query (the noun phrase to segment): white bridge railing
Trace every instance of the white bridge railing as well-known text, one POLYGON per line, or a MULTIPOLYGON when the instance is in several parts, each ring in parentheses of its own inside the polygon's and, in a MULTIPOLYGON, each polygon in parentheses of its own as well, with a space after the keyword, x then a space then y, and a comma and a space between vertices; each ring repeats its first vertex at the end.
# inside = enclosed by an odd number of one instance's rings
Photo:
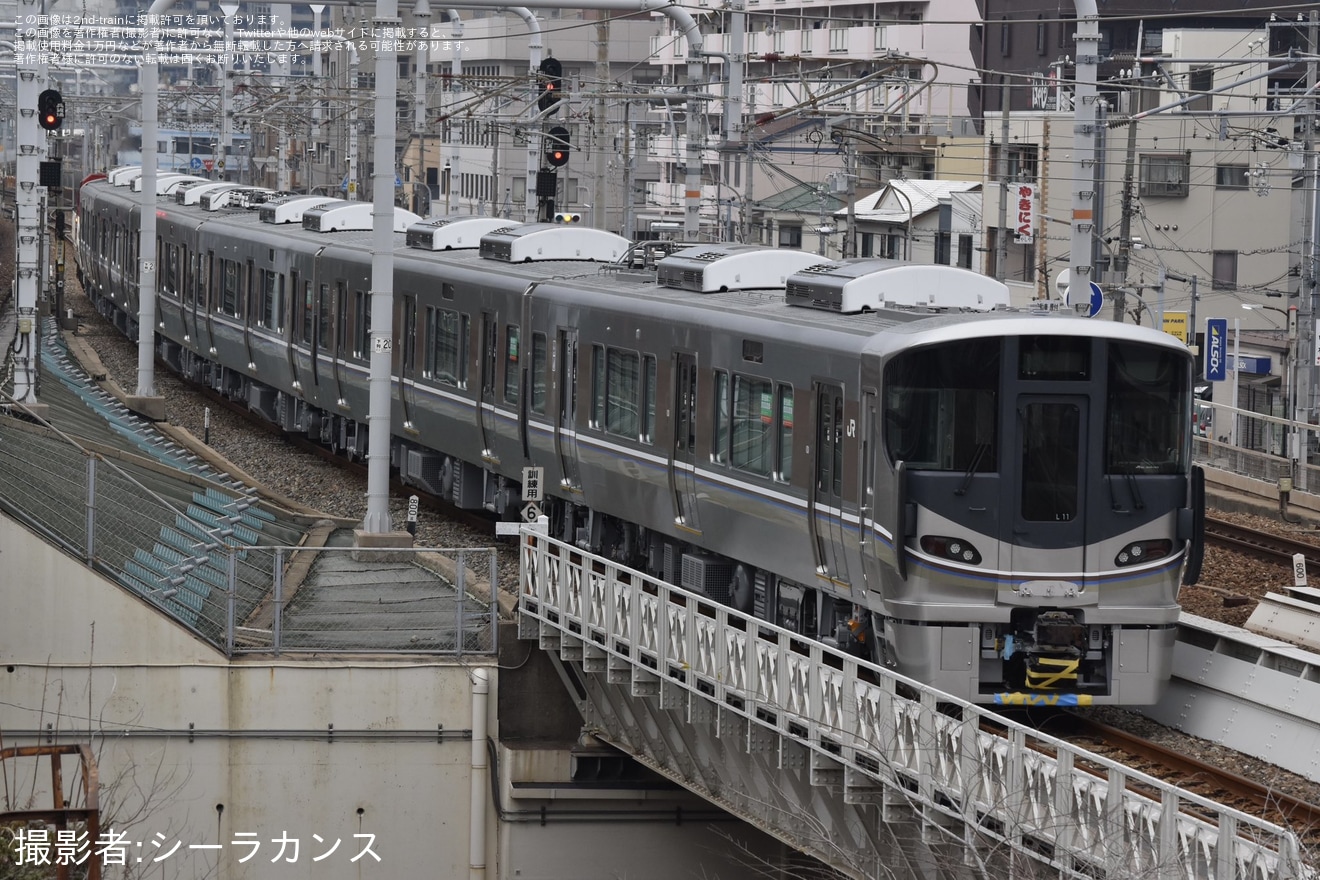
POLYGON ((1293 832, 1178 788, 928 688, 872 664, 538 533, 531 525, 521 532, 520 635, 558 648, 562 657, 646 696, 678 688, 692 709, 729 711, 810 749, 814 759, 840 767, 843 784, 837 795, 850 803, 876 803, 885 819, 910 811, 961 836, 971 865, 1010 846, 1018 856, 1067 877, 1170 877, 1215 880, 1282 880, 1310 876, 1293 832))

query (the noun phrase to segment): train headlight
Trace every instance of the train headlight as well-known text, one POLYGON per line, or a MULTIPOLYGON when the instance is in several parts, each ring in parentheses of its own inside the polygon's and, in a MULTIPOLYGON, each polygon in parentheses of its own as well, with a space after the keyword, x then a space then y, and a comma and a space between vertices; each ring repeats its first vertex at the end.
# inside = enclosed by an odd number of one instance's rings
POLYGON ((1172 550, 1172 542, 1168 539, 1159 539, 1134 542, 1121 549, 1115 559, 1115 564, 1119 566, 1129 566, 1156 559, 1169 555, 1172 550))
POLYGON ((921 538, 920 545, 923 551, 931 555, 941 557, 971 565, 979 564, 982 560, 981 553, 965 539, 926 535, 921 538))

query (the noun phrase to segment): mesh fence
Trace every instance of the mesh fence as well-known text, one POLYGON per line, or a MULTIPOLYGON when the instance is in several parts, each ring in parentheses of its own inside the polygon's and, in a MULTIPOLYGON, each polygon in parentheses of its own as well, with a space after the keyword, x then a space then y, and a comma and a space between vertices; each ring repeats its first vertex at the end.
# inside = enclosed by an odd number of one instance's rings
POLYGON ((227 653, 317 651, 398 651, 451 654, 494 652, 498 625, 496 562, 493 550, 416 549, 377 551, 335 545, 318 549, 272 546, 262 540, 263 518, 274 519, 241 496, 188 483, 172 486, 175 497, 164 497, 126 467, 110 462, 51 429, 0 416, 0 510, 161 609, 227 653))

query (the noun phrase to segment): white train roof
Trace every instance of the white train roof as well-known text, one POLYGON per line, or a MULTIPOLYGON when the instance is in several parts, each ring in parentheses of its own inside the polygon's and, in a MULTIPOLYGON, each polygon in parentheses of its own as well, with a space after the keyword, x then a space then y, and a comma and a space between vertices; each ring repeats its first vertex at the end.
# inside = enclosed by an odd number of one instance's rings
POLYGON ((200 204, 202 198, 207 194, 219 191, 240 188, 239 184, 228 182, 205 182, 182 187, 174 192, 176 203, 184 205, 195 205, 200 204))
POLYGON ((480 246, 481 238, 487 233, 500 229, 522 225, 521 222, 502 218, 471 215, 464 215, 422 220, 408 227, 406 241, 408 247, 424 250, 476 249, 480 246))
POLYGON ((877 310, 892 307, 915 307, 987 311, 1009 305, 1009 292, 1006 284, 969 270, 951 266, 918 264, 882 259, 861 258, 818 264, 799 272, 787 280, 786 300, 789 304, 849 313, 877 310))
POLYGON ((259 214, 261 222, 274 224, 301 223, 306 210, 316 207, 344 203, 345 200, 323 195, 311 195, 297 194, 269 200, 261 208, 259 214))
POLYGON ((276 191, 258 187, 240 186, 226 189, 212 191, 203 195, 200 201, 201 207, 208 211, 215 211, 225 207, 249 207, 263 202, 276 191))
POLYGON ((603 230, 546 223, 515 225, 508 224, 481 237, 480 253, 483 258, 515 263, 555 260, 618 261, 632 245, 626 238, 603 230))
POLYGON ((823 261, 822 257, 805 253, 799 250, 772 248, 748 244, 706 244, 686 248, 661 259, 657 264, 657 279, 661 286, 690 290, 706 293, 743 289, 784 288, 789 276, 823 261))
POLYGON ((142 170, 140 166, 121 166, 110 170, 107 174, 107 180, 110 185, 115 186, 123 186, 130 185, 132 181, 142 174, 142 170))
MULTIPOLYGON (((156 178, 156 195, 170 195, 179 187, 191 182, 201 182, 206 179, 187 174, 166 172, 158 174, 156 178)), ((141 192, 144 180, 143 176, 139 174, 131 179, 129 183, 130 189, 134 192, 141 192)))
MULTIPOLYGON (((304 211, 302 220, 303 228, 314 232, 349 231, 372 231, 374 222, 372 217, 373 203, 369 202, 340 200, 326 205, 312 207, 304 211)), ((395 206, 394 211, 393 232, 405 232, 409 226, 421 219, 419 215, 395 206)))

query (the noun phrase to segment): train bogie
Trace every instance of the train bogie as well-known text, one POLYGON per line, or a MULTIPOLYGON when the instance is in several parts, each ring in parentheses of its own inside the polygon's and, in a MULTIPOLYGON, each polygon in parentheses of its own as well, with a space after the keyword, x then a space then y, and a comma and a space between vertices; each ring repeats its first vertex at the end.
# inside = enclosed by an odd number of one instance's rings
MULTIPOLYGON (((525 467, 539 467, 552 534, 792 629, 842 645, 975 702, 1152 703, 1169 675, 1178 579, 1197 540, 1189 453, 1190 357, 1170 336, 1067 316, 968 310, 968 302, 999 303, 999 292, 948 267, 915 267, 876 260, 814 265, 808 258, 758 260, 746 247, 711 245, 644 272, 650 258, 605 268, 584 261, 510 262, 467 251, 401 246, 394 256, 390 463, 402 480, 464 507, 517 517, 525 467), (850 302, 865 302, 870 314, 838 314, 850 302), (888 308, 894 298, 923 307, 888 308)), ((166 363, 279 423, 356 458, 366 453, 372 254, 369 236, 258 223, 252 212, 169 205, 158 212, 160 274, 159 349, 166 363)), ((137 304, 125 248, 98 250, 101 241, 130 241, 139 198, 102 181, 85 188, 79 221, 80 269, 90 295, 130 330, 137 304)), ((577 257, 611 240, 583 230, 554 232, 577 257)), ((489 234, 527 244, 545 233, 527 227, 489 234)))

